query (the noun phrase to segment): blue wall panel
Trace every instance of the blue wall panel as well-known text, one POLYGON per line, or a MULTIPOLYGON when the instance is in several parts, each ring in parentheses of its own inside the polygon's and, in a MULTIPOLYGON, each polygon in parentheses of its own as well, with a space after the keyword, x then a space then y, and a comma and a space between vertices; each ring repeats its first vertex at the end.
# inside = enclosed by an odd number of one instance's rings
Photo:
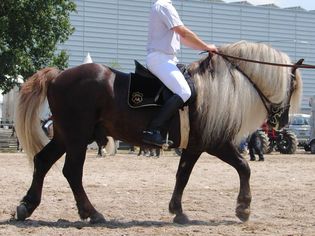
MULTIPOLYGON (((268 43, 285 52, 295 61, 302 57, 306 59, 304 63, 315 64, 315 11, 306 11, 300 8, 290 8, 282 9, 272 4, 259 6, 255 6, 246 2, 228 3, 218 0, 172 0, 184 23, 206 41, 220 45, 241 40, 245 40, 268 43)), ((75 66, 82 63, 88 51, 95 62, 112 65, 125 72, 134 71, 134 58, 143 63, 146 53, 146 47, 148 16, 151 5, 154 1, 142 0, 75 0, 77 7, 77 12, 71 15, 71 21, 76 30, 70 38, 64 45, 60 45, 60 49, 66 49, 70 55, 70 67, 75 66)), ((308 100, 310 96, 315 94, 315 70, 304 70, 302 72, 304 84, 304 90, 302 108, 308 109, 308 100)), ((180 62, 187 63, 200 59, 200 55, 196 51, 183 47, 179 55, 180 62)))

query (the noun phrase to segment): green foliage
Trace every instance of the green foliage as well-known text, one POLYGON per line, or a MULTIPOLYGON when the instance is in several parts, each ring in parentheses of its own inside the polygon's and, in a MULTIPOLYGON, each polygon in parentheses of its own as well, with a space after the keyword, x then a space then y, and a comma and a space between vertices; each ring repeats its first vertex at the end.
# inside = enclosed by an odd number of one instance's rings
POLYGON ((121 69, 121 67, 117 60, 112 60, 109 64, 109 66, 115 69, 121 69))
POLYGON ((21 75, 26 79, 40 69, 47 66, 55 66, 61 69, 67 67, 68 56, 64 50, 56 54, 57 45, 66 41, 74 30, 70 23, 70 13, 76 10, 76 6, 72 1, 66 0, 0 0, 0 89, 7 93, 17 82, 17 76, 21 75))

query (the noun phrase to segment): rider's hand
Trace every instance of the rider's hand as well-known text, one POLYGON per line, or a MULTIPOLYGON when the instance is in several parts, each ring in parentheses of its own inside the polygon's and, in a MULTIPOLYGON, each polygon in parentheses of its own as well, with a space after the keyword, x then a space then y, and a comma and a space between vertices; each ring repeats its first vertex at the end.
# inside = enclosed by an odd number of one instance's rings
POLYGON ((213 44, 208 44, 206 50, 206 51, 211 52, 218 52, 218 51, 217 47, 213 44))

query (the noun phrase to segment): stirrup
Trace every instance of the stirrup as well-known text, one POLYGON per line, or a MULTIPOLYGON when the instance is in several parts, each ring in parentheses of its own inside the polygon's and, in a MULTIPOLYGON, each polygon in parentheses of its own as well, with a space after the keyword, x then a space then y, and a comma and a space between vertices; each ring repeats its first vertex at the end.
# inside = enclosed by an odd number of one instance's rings
POLYGON ((169 140, 169 133, 167 133, 166 138, 166 139, 162 141, 166 142, 162 145, 162 149, 165 150, 170 149, 168 148, 174 144, 172 140, 169 140))
POLYGON ((168 149, 172 144, 173 146, 173 141, 169 140, 168 137, 168 133, 166 139, 167 140, 164 140, 158 130, 157 132, 159 133, 155 133, 156 131, 144 131, 143 134, 144 136, 142 140, 144 143, 160 147, 161 148, 164 150, 168 149), (156 140, 152 139, 154 138, 150 139, 150 136, 153 137, 155 135, 161 136, 160 137, 155 139, 156 140), (146 135, 149 135, 149 136, 146 137, 146 135))

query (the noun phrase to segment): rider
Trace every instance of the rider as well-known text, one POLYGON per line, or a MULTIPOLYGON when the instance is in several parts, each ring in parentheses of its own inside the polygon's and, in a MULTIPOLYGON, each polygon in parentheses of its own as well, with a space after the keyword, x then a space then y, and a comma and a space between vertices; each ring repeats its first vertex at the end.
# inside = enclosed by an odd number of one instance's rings
POLYGON ((150 14, 148 35, 146 65, 149 70, 163 82, 165 86, 169 88, 174 93, 161 108, 157 114, 143 133, 143 141, 146 143, 161 146, 165 143, 160 133, 160 129, 191 96, 191 91, 189 86, 184 77, 176 65, 178 61, 176 54, 180 47, 180 43, 182 43, 186 46, 197 50, 201 50, 211 52, 217 52, 217 47, 213 44, 208 44, 203 41, 193 32, 184 25, 173 5, 171 0, 156 0, 152 7, 150 14))

